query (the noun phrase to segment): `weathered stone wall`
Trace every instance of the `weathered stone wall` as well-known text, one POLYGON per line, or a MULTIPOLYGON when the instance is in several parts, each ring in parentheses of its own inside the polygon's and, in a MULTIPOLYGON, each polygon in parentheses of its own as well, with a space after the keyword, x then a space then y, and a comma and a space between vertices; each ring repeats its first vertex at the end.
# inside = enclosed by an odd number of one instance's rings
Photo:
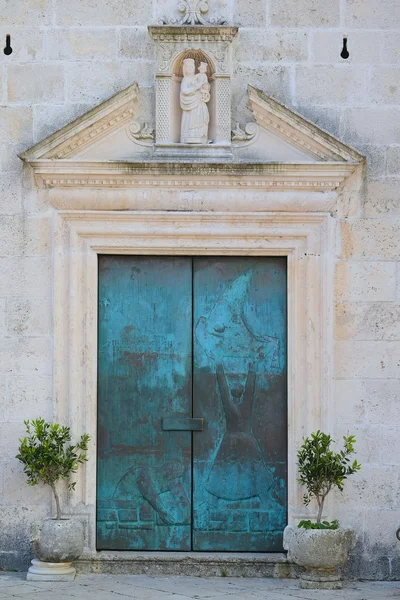
MULTIPOLYGON (((358 531, 358 547, 350 571, 352 575, 375 578, 400 577, 400 545, 394 534, 400 523, 399 470, 400 462, 400 92, 400 2, 394 0, 210 0, 210 11, 241 27, 236 45, 233 118, 243 115, 247 82, 259 87, 367 155, 368 166, 360 207, 349 192, 338 215, 335 303, 335 436, 354 431, 358 441, 358 457, 364 468, 347 486, 340 503, 340 519, 358 531), (340 56, 343 34, 348 34, 350 58, 344 61, 340 56)), ((36 193, 30 170, 19 161, 16 154, 136 80, 143 92, 143 120, 150 117, 154 70, 153 47, 146 27, 163 15, 176 15, 176 0, 141 1, 101 0, 94 2, 55 0, 0 0, 0 47, 9 32, 14 52, 9 56, 0 53, 0 477, 0 568, 26 568, 29 552, 27 532, 32 521, 50 512, 50 497, 47 489, 27 488, 21 468, 14 458, 24 428, 21 420, 41 415, 51 419, 53 410, 51 383, 52 338, 51 221, 52 211, 44 193, 36 193)))

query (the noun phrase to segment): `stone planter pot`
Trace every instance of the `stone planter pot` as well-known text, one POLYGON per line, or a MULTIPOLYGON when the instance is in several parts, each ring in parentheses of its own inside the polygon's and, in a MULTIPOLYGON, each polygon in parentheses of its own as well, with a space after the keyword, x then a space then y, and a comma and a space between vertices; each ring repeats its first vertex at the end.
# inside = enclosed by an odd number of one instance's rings
POLYGON ((76 560, 82 554, 84 546, 84 532, 83 525, 79 520, 73 519, 46 519, 39 529, 37 537, 33 540, 34 544, 34 550, 39 560, 33 560, 27 576, 27 580, 56 581, 63 581, 75 578, 75 570, 72 566, 72 561, 76 560))
POLYGON ((341 589, 342 585, 341 579, 338 569, 346 564, 350 551, 355 545, 355 535, 352 530, 340 528, 336 530, 309 530, 302 528, 287 526, 284 532, 283 546, 288 552, 288 559, 303 567, 305 571, 301 574, 301 587, 305 589, 341 589))

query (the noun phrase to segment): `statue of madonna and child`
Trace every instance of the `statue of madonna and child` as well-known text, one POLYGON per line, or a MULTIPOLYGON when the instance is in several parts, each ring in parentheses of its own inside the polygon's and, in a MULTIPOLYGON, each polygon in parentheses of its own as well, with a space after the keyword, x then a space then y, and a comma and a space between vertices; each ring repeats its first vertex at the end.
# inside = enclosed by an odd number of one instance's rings
POLYGON ((207 72, 207 63, 201 62, 199 66, 199 72, 195 74, 195 61, 191 58, 186 58, 183 62, 183 78, 181 83, 180 96, 180 103, 182 110, 181 133, 181 143, 190 144, 204 144, 208 143, 209 112, 207 105, 210 99, 210 91, 211 87, 208 81, 207 72))

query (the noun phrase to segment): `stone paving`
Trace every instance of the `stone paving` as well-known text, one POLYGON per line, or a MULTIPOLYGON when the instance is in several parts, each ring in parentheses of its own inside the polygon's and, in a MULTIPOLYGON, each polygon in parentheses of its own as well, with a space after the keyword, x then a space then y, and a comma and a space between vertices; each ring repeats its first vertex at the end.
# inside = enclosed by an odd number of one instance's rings
POLYGON ((0 600, 16 598, 22 600, 187 600, 231 600, 235 599, 262 600, 373 600, 400 599, 400 582, 359 582, 347 583, 342 591, 321 591, 301 590, 297 580, 288 580, 253 578, 200 578, 171 576, 155 577, 140 575, 80 575, 71 583, 26 582, 24 574, 0 574, 0 600))

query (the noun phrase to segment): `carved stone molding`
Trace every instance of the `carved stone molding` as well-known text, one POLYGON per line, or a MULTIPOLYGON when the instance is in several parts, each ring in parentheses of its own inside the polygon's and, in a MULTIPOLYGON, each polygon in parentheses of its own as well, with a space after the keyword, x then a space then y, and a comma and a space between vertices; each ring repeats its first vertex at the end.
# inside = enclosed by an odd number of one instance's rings
POLYGON ((34 170, 37 184, 48 188, 79 187, 94 187, 115 188, 119 187, 176 188, 245 188, 291 190, 305 190, 316 191, 337 189, 348 175, 352 173, 356 165, 343 163, 314 163, 292 164, 256 163, 176 162, 139 162, 121 163, 65 161, 50 161, 43 160, 30 163, 34 170))
POLYGON ((98 141, 130 121, 136 112, 139 92, 138 84, 133 84, 61 129, 24 153, 20 155, 21 159, 28 161, 35 159, 67 159, 93 145, 98 141))
POLYGON ((90 434, 93 441, 90 445, 87 464, 78 472, 75 492, 64 497, 65 514, 77 514, 87 522, 85 557, 96 556, 96 466, 97 378, 97 324, 98 254, 215 255, 287 256, 288 273, 288 518, 291 523, 310 516, 302 503, 302 493, 296 479, 296 450, 301 443, 302 437, 317 429, 330 430, 332 406, 331 394, 332 380, 332 279, 331 250, 333 242, 332 219, 328 214, 282 213, 244 213, 144 212, 60 211, 55 216, 53 249, 54 271, 54 393, 56 400, 56 420, 70 425, 74 438, 84 431, 90 434))
POLYGON ((317 159, 325 161, 339 161, 359 163, 365 159, 361 154, 341 142, 315 125, 282 104, 250 85, 248 85, 248 103, 258 124, 269 130, 276 133, 297 148, 305 150, 317 159))

